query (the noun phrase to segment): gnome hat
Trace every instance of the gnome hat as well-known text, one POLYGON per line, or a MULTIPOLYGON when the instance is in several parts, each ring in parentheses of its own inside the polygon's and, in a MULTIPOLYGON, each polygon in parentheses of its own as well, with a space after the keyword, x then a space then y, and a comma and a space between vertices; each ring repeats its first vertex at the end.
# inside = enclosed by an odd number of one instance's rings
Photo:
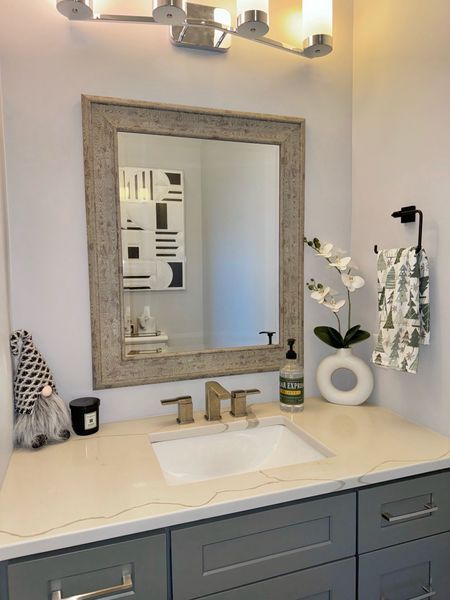
POLYGON ((52 387, 54 392, 56 392, 53 376, 45 360, 33 342, 31 334, 25 330, 17 330, 10 335, 10 341, 11 351, 13 355, 18 357, 16 372, 14 379, 14 387, 15 409, 16 413, 21 414, 33 414, 36 401, 38 400, 43 389, 47 385, 52 387))

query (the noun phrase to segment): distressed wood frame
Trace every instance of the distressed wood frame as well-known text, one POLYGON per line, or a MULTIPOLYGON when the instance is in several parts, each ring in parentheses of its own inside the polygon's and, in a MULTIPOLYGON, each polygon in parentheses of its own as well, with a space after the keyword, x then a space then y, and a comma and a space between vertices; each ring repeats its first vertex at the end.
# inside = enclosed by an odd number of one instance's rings
POLYGON ((298 340, 299 361, 303 364, 303 236, 304 214, 304 119, 162 104, 82 95, 86 198, 91 308, 93 383, 94 389, 140 385, 152 383, 279 370, 285 357, 287 338, 293 337, 298 340), (279 145, 280 151, 280 210, 279 345, 217 349, 126 358, 124 352, 124 333, 119 191, 118 186, 117 132, 130 132, 279 145))

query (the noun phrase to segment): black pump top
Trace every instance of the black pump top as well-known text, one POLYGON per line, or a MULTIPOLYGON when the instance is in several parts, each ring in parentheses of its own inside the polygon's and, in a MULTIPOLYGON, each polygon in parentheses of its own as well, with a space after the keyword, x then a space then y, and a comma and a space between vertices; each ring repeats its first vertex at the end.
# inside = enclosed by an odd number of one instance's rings
POLYGON ((293 347, 296 341, 294 338, 289 338, 288 341, 289 349, 286 355, 286 358, 292 360, 296 360, 297 358, 297 354, 294 350, 293 347))

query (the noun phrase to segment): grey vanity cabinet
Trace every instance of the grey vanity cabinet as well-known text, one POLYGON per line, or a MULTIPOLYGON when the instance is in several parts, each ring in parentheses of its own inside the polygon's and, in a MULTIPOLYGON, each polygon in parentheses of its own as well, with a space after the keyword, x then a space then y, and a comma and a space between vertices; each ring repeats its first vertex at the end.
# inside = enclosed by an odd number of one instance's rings
POLYGON ((450 600, 450 470, 369 487, 170 528, 163 532, 149 533, 0 564, 0 599, 4 600, 3 573, 7 574, 9 595, 7 600, 101 600, 282 600, 450 600))
POLYGON ((224 591, 355 555, 356 551, 356 494, 352 492, 323 498, 304 501, 238 516, 221 519, 210 522, 177 528, 172 531, 172 572, 174 600, 188 600, 224 591))
POLYGON ((450 471, 436 474, 424 476, 363 489, 358 492, 358 552, 363 553, 433 535, 450 530, 450 471))
POLYGON ((366 554, 359 558, 359 600, 450 600, 450 532, 439 535, 433 536, 366 554))
POLYGON ((249 585, 209 596, 201 600, 351 600, 355 598, 356 560, 352 558, 313 568, 249 585))
POLYGON ((107 544, 25 560, 13 561, 7 566, 9 595, 9 600, 55 600, 93 598, 112 600, 127 598, 135 600, 167 600, 166 539, 163 533, 121 541, 113 541, 107 544))

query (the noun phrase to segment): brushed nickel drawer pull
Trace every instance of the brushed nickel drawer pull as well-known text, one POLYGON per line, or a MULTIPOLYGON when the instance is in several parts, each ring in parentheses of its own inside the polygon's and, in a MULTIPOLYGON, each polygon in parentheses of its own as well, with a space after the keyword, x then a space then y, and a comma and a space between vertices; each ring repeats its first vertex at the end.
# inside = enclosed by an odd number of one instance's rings
POLYGON ((393 523, 418 517, 426 516, 433 513, 437 512, 440 508, 431 504, 424 504, 424 509, 416 512, 395 516, 388 512, 382 513, 382 517, 390 523, 393 523))
MULTIPOLYGON (((426 600, 436 595, 436 592, 432 590, 432 586, 422 586, 422 588, 425 593, 424 595, 417 596, 413 598, 409 599, 410 600, 426 600)), ((380 598, 380 600, 388 600, 388 598, 383 594, 380 598)))
POLYGON ((93 600, 101 597, 107 595, 118 594, 127 591, 131 590, 133 587, 132 575, 128 574, 122 576, 122 584, 104 589, 86 593, 73 596, 65 598, 63 598, 61 590, 55 591, 52 594, 51 600, 93 600))
POLYGON ((431 586, 427 587, 428 586, 423 586, 423 588, 422 588, 425 593, 426 594, 422 595, 409 599, 412 600, 425 600, 430 598, 436 595, 436 592, 432 590, 431 586))

